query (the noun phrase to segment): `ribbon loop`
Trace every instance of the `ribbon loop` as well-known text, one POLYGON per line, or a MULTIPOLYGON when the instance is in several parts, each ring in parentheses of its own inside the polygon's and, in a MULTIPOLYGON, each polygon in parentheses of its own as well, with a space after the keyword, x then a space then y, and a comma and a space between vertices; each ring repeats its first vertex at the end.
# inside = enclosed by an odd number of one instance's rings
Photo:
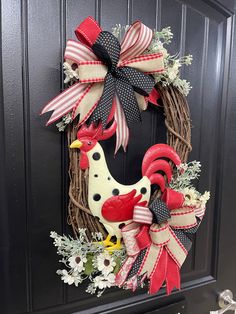
POLYGON ((130 59, 139 55, 150 45, 152 39, 153 33, 153 31, 149 28, 139 21, 135 21, 130 27, 126 33, 121 44, 121 60, 130 59))
POLYGON ((168 208, 164 202, 158 199, 156 200, 154 200, 150 206, 150 210, 153 214, 153 222, 159 224, 161 224, 171 218, 171 216, 168 208))
POLYGON ((166 245, 169 241, 170 240, 169 229, 168 223, 164 223, 160 225, 158 224, 153 224, 150 228, 150 236, 152 241, 154 245, 161 246, 162 246, 166 245))
POLYGON ((194 209, 193 208, 185 207, 184 208, 176 209, 171 211, 171 219, 169 222, 170 226, 175 229, 188 229, 196 226, 197 225, 197 221, 195 215, 194 209))
POLYGON ((78 64, 82 61, 97 61, 97 57, 96 56, 91 49, 79 42, 77 42, 73 40, 68 40, 67 43, 65 51, 64 58, 67 61, 72 61, 78 64))
POLYGON ((147 247, 151 244, 151 238, 148 231, 149 228, 147 226, 143 226, 141 229, 141 231, 135 236, 137 237, 135 237, 140 250, 142 250, 147 247))
POLYGON ((119 42, 115 36, 110 33, 106 31, 102 31, 96 41, 92 47, 92 49, 95 54, 98 58, 100 60, 104 62, 108 67, 108 71, 112 71, 111 72, 115 71, 117 65, 119 60, 121 47, 119 42))
POLYGON ((85 20, 81 22, 79 26, 76 28, 75 33, 78 39, 84 44, 90 47, 93 45, 96 40, 98 36, 102 30, 99 25, 94 19, 94 18, 90 16, 85 19, 85 20))

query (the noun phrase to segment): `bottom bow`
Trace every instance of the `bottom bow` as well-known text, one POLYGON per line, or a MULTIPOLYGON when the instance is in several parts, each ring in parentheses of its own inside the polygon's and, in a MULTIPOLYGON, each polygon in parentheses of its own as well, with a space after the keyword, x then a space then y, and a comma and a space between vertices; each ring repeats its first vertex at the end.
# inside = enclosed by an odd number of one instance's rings
MULTIPOLYGON (((180 289, 180 269, 186 257, 191 246, 191 242, 189 234, 196 232, 198 226, 200 222, 195 215, 194 208, 186 207, 175 207, 176 201, 168 197, 168 203, 171 209, 161 200, 156 200, 148 207, 135 206, 133 218, 134 222, 127 225, 122 229, 123 240, 127 251, 128 256, 116 277, 116 283, 119 287, 123 286, 134 291, 137 287, 143 283, 145 279, 149 279, 149 294, 156 294, 165 282, 166 284, 166 290, 169 295, 174 288, 180 289), (145 225, 142 217, 150 217, 145 219, 145 225)), ((173 191, 169 189, 168 193, 177 196, 176 193, 169 193, 173 191)), ((181 192, 178 197, 175 199, 181 199, 181 192)))

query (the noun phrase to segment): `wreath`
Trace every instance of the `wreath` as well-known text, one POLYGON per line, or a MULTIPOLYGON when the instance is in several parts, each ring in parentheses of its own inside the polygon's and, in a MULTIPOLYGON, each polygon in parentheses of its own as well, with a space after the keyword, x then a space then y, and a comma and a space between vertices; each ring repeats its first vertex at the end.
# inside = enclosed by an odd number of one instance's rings
POLYGON ((127 26, 116 25, 111 33, 103 30, 92 17, 87 17, 75 30, 78 41, 68 40, 65 51, 64 69, 66 89, 43 108, 42 113, 53 111, 47 125, 60 119, 57 125, 60 132, 66 129, 69 148, 69 179, 70 177, 68 222, 72 227, 75 237, 58 235, 55 231, 50 233, 65 268, 56 271, 65 283, 76 286, 84 280, 89 280, 86 292, 99 296, 108 288, 114 286, 135 290, 146 285, 150 294, 157 293, 164 283, 168 295, 175 288, 180 289, 180 269, 191 247, 193 234, 197 231, 205 212, 206 204, 210 196, 210 192, 200 193, 194 187, 191 181, 199 177, 201 169, 201 162, 194 161, 187 163, 188 154, 191 150, 191 129, 189 108, 186 97, 191 88, 189 82, 180 78, 179 71, 181 66, 191 64, 192 56, 171 56, 165 48, 171 41, 173 36, 170 27, 164 28, 160 32, 152 30, 139 21, 127 26), (148 149, 143 158, 142 165, 142 179, 132 185, 122 185, 114 179, 106 164, 106 156, 99 141, 106 140, 116 134, 115 155, 122 146, 125 153, 128 145, 131 122, 141 123, 141 113, 150 105, 163 107, 167 134, 167 144, 155 144, 148 149))

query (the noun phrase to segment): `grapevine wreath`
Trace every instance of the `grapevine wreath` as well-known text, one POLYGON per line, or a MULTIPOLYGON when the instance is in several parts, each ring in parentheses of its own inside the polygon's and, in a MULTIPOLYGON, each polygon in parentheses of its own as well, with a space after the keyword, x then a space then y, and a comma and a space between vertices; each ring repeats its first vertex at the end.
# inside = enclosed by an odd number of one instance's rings
POLYGON ((88 280, 87 292, 99 296, 108 288, 114 286, 135 290, 146 285, 150 294, 157 293, 165 283, 167 295, 175 288, 180 289, 180 269, 191 247, 193 234, 197 231, 205 212, 206 204, 210 195, 208 191, 202 194, 195 189, 191 182, 200 175, 200 162, 194 161, 187 163, 187 158, 191 148, 191 136, 190 115, 186 97, 191 87, 189 83, 179 77, 180 66, 191 64, 192 56, 170 55, 165 47, 170 43, 173 36, 169 27, 163 29, 159 32, 151 29, 138 21, 129 26, 116 25, 111 33, 103 30, 92 17, 88 17, 76 28, 75 33, 78 40, 68 40, 65 51, 64 69, 66 89, 43 108, 42 113, 53 111, 47 125, 56 121, 59 131, 67 131, 70 164, 69 169, 69 210, 68 221, 74 232, 74 237, 50 233, 65 268, 56 271, 65 283, 76 286, 84 280, 88 280), (143 158, 142 165, 142 179, 132 185, 122 185, 115 180, 107 167, 105 154, 99 142, 107 139, 116 134, 115 155, 120 148, 126 151, 129 140, 130 126, 132 122, 140 123, 142 114, 150 104, 163 107, 167 134, 167 144, 155 144, 148 149, 143 158), (156 187, 153 192, 152 186, 156 187))

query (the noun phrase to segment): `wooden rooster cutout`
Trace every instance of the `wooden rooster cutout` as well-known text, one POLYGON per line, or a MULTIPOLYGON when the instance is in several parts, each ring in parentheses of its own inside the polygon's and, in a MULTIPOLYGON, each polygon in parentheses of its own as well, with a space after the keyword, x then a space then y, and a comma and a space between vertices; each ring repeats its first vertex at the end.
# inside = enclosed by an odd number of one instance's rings
POLYGON ((150 147, 143 158, 142 167, 142 179, 133 185, 122 185, 113 178, 108 168, 103 150, 98 141, 107 139, 113 135, 116 129, 116 121, 111 126, 103 131, 101 125, 96 127, 93 123, 88 127, 82 125, 77 134, 77 139, 70 146, 70 148, 77 148, 81 149, 80 166, 83 169, 89 168, 88 197, 89 208, 94 216, 98 217, 100 221, 104 226, 108 233, 108 237, 103 242, 104 246, 109 246, 110 251, 121 247, 121 224, 128 224, 132 218, 134 206, 148 204, 150 199, 151 185, 158 184, 163 193, 166 183, 163 175, 156 172, 161 171, 165 173, 169 183, 172 176, 172 170, 170 165, 167 161, 159 158, 169 158, 176 166, 182 162, 176 152, 169 146, 165 144, 157 144, 150 147), (115 245, 111 240, 112 236, 116 236, 117 240, 115 245))

